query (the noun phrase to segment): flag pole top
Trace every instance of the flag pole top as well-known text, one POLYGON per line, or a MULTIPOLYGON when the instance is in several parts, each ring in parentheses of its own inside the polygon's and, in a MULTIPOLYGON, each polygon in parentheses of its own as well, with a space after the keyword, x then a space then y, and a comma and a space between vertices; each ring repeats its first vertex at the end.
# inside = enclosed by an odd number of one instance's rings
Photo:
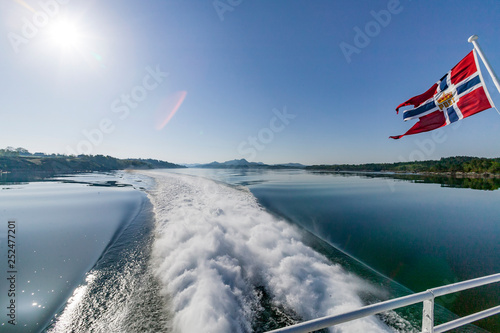
POLYGON ((499 93, 500 93, 500 81, 496 75, 488 60, 484 54, 480 46, 477 41, 478 37, 477 35, 471 35, 473 36, 469 37, 468 42, 472 43, 474 45, 474 49, 476 50, 483 62, 487 70, 491 77, 493 82, 499 93))
POLYGON ((468 42, 471 43, 479 38, 478 37, 477 35, 473 35, 468 38, 468 42))

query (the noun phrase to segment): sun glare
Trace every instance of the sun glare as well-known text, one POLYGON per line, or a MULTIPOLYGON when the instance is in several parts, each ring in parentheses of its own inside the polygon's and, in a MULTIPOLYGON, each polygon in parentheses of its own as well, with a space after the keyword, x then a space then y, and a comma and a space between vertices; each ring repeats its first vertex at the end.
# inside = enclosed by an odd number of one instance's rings
POLYGON ((59 20, 51 24, 50 33, 50 38, 53 43, 63 48, 76 48, 80 46, 82 38, 81 34, 76 24, 68 20, 59 20))

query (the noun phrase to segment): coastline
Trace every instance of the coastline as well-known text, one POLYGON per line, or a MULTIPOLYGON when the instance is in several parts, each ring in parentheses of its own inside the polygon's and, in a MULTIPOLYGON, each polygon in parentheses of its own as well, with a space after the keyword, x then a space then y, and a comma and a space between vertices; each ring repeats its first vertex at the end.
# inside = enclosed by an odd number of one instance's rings
POLYGON ((496 173, 486 173, 466 172, 422 172, 416 174, 427 176, 446 176, 454 178, 480 178, 484 179, 493 178, 500 178, 500 174, 496 173))
POLYGON ((0 155, 0 174, 45 174, 49 175, 64 174, 71 174, 91 172, 104 172, 129 169, 144 169, 167 168, 185 168, 183 166, 168 162, 152 159, 120 159, 109 156, 97 155, 91 155, 69 156, 64 155, 58 156, 51 156, 47 155, 41 156, 10 156, 0 155))
POLYGON ((399 176, 397 175, 406 176, 445 176, 451 178, 464 178, 481 179, 496 178, 500 178, 500 173, 494 173, 460 172, 405 172, 381 170, 382 171, 358 170, 360 171, 340 170, 333 170, 319 169, 309 168, 308 171, 324 173, 351 174, 374 174, 392 176, 399 176))

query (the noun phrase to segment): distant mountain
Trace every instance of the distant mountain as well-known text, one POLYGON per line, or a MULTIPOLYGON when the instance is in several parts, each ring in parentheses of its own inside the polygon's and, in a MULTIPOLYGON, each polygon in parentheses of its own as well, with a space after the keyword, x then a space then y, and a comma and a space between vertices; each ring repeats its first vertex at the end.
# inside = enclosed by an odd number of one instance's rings
POLYGON ((236 160, 232 160, 224 162, 223 164, 228 165, 250 165, 250 161, 249 163, 246 159, 239 159, 241 160, 234 159, 236 160))
POLYGON ((201 164, 193 167, 200 168, 229 168, 227 169, 236 168, 246 168, 250 169, 255 168, 268 169, 291 168, 305 168, 305 166, 301 164, 297 163, 292 163, 272 165, 265 164, 261 162, 250 162, 245 159, 237 159, 228 161, 220 163, 216 161, 206 164, 201 164))
POLYGON ((306 165, 305 165, 298 163, 288 163, 284 164, 279 164, 274 166, 281 166, 293 168, 306 168, 306 165))
POLYGON ((182 163, 179 165, 181 165, 188 168, 195 168, 200 166, 201 165, 203 164, 197 163, 190 163, 192 164, 186 163, 182 163))
POLYGON ((245 159, 239 159, 241 160, 234 159, 236 160, 232 160, 221 163, 216 161, 206 164, 202 164, 196 167, 203 168, 241 168, 260 167, 265 165, 261 163, 249 162, 245 159))

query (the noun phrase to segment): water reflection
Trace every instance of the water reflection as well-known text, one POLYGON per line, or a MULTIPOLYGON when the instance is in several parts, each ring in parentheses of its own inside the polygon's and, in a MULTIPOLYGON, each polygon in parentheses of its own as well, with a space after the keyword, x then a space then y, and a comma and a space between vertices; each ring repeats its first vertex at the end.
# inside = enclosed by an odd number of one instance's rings
POLYGON ((0 184, 20 184, 37 181, 42 181, 54 175, 53 173, 47 172, 4 172, 0 174, 0 184))
POLYGON ((500 178, 493 177, 464 177, 460 175, 453 176, 449 175, 433 175, 411 174, 379 173, 367 173, 345 172, 335 172, 315 171, 311 171, 312 173, 322 175, 332 175, 332 174, 344 177, 358 176, 364 178, 386 178, 407 181, 414 183, 420 183, 439 184, 443 187, 458 188, 467 188, 471 189, 492 191, 500 188, 500 178))
MULTIPOLYGON (((456 188, 466 188, 478 190, 494 191, 500 188, 500 177, 482 176, 480 175, 473 177, 458 174, 454 176, 450 175, 404 174, 372 172, 321 171, 306 171, 308 173, 319 175, 333 175, 345 177, 357 176, 363 178, 385 178, 406 181, 414 183, 439 184, 443 187, 456 188)), ((257 185, 266 181, 266 175, 270 173, 276 175, 276 170, 257 169, 253 170, 235 170, 231 173, 226 169, 219 170, 209 169, 184 169, 175 171, 179 173, 193 174, 210 178, 215 178, 222 182, 234 183, 238 185, 247 186, 257 185)), ((56 174, 45 172, 31 172, 29 173, 0 173, 0 184, 19 184, 52 179, 56 174)), ((103 183, 89 182, 86 180, 73 180, 70 176, 58 177, 66 183, 89 183, 94 186, 109 186, 114 187, 127 186, 127 184, 121 184, 116 181, 108 181, 103 183), (63 180, 67 177, 70 179, 63 180)), ((287 175, 288 174, 294 170, 286 170, 287 175)), ((298 174, 305 172, 297 169, 298 174)), ((107 173, 112 176, 115 173, 107 173)), ((89 175, 84 172, 82 175, 89 175)))

